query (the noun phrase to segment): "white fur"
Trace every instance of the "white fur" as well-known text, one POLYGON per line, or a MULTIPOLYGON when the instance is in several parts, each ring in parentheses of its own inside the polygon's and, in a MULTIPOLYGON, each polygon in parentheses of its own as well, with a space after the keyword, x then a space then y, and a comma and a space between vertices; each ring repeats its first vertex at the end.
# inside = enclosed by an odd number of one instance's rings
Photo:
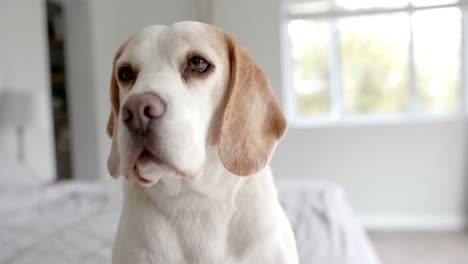
MULTIPOLYGON (((210 144, 208 138, 210 123, 228 84, 229 58, 226 50, 215 49, 205 37, 204 32, 214 29, 206 25, 193 22, 183 22, 168 27, 152 26, 136 34, 116 63, 131 62, 140 68, 139 76, 129 93, 125 87, 120 87, 120 98, 122 106, 127 96, 149 91, 157 93, 167 103, 167 111, 157 132, 162 140, 160 151, 166 159, 179 169, 189 173, 190 177, 184 177, 167 167, 147 164, 141 171, 144 178, 153 180, 155 184, 150 186, 126 180, 124 184, 124 203, 114 246, 112 264, 159 263, 177 264, 182 263, 198 264, 263 263, 293 264, 298 263, 293 232, 284 212, 279 203, 271 172, 268 166, 252 176, 240 177, 232 174, 225 169, 219 159, 216 147, 210 144), (210 77, 189 87, 181 80, 177 65, 183 54, 194 48, 204 51, 217 68, 210 77), (183 33, 189 33, 193 37, 188 40, 177 38, 183 33)), ((131 135, 118 117, 118 136, 117 140, 121 170, 125 170, 125 160, 130 154, 132 146, 131 135)))

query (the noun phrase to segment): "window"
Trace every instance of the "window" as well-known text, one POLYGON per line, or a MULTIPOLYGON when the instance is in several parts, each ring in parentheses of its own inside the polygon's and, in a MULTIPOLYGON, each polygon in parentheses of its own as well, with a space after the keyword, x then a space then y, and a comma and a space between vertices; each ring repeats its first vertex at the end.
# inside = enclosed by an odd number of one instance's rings
POLYGON ((462 10, 464 5, 461 1, 445 0, 285 0, 287 19, 284 31, 287 41, 284 49, 287 60, 285 70, 287 83, 286 94, 288 115, 294 120, 338 120, 377 117, 381 119, 388 117, 451 115, 462 113, 464 109, 464 93, 462 76, 463 56, 462 44, 463 40, 462 10))

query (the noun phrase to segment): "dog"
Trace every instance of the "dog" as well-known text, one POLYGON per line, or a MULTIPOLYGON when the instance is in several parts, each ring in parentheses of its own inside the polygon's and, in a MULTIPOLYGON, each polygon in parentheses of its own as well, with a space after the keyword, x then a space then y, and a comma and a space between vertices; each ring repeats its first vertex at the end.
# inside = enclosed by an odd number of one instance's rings
POLYGON ((112 264, 180 263, 201 264, 259 263, 298 264, 295 240, 291 226, 279 202, 271 171, 268 164, 277 143, 287 128, 286 119, 266 77, 245 49, 240 47, 232 36, 219 28, 198 22, 180 22, 168 26, 156 25, 145 28, 125 41, 115 54, 111 78, 110 93, 112 106, 106 131, 112 140, 108 163, 109 174, 114 177, 124 176, 124 201, 112 254, 112 264))

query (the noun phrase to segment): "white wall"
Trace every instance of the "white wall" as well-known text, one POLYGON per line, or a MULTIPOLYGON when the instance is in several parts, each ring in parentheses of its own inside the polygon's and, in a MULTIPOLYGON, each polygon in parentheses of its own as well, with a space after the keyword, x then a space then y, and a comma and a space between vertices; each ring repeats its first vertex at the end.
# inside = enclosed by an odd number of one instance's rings
POLYGON ((98 143, 97 138, 98 136, 96 128, 97 120, 97 105, 95 101, 95 91, 94 58, 93 54, 94 45, 92 37, 92 31, 94 26, 91 20, 91 10, 92 4, 88 1, 77 1, 71 0, 65 2, 65 17, 66 28, 65 32, 66 68, 67 94, 69 106, 71 149, 72 150, 71 157, 72 173, 73 177, 81 179, 93 179, 97 175, 96 170, 99 166, 100 161, 97 150, 98 143))
MULTIPOLYGON (((291 127, 283 140, 278 147, 272 162, 273 170, 277 177, 297 178, 332 181, 342 185, 361 219, 371 227, 386 228, 433 228, 458 227, 467 217, 468 179, 466 168, 467 158, 466 121, 461 119, 455 120, 399 124, 352 126, 334 126, 310 128, 297 128, 291 127)), ((224 28, 233 33, 244 46, 248 48, 257 62, 270 79, 276 93, 284 104, 281 91, 282 87, 280 51, 280 35, 281 17, 279 0, 241 0, 235 1, 217 0, 213 2, 213 23, 224 28)))
POLYGON ((262 69, 268 77, 277 96, 281 99, 281 68, 280 51, 279 18, 279 4, 278 0, 256 0, 252 1, 246 0, 235 1, 223 0, 213 0, 212 14, 211 15, 213 24, 222 28, 229 32, 233 33, 239 43, 248 49, 256 62, 262 69))
MULTIPOLYGON (((53 136, 50 82, 47 42, 47 31, 46 24, 45 3, 41 0, 1 0, 0 5, 0 47, 1 69, 0 78, 4 80, 0 85, 9 89, 20 89, 29 90, 37 94, 38 110, 35 114, 37 118, 36 124, 25 131, 25 157, 26 163, 33 173, 45 181, 55 179, 55 160, 53 136)), ((4 139, 8 144, 9 151, 16 153, 15 137, 12 132, 4 139)))
POLYGON ((459 225, 466 213, 466 192, 468 185, 465 168, 466 158, 466 123, 462 120, 431 123, 388 125, 380 125, 360 127, 328 127, 304 129, 291 129, 278 148, 272 165, 278 176, 310 178, 337 182, 344 187, 361 218, 369 225, 376 227, 408 228, 413 226, 438 227, 450 226, 454 227, 459 225))

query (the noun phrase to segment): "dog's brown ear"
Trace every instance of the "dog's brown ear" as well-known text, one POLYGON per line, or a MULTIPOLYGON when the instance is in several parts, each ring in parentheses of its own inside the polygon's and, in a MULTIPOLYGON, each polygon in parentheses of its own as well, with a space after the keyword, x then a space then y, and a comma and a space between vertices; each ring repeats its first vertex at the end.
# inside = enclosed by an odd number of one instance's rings
POLYGON ((116 62, 121 55, 126 44, 125 42, 118 50, 114 56, 113 67, 111 74, 110 88, 111 108, 107 124, 107 132, 108 136, 112 138, 112 144, 110 153, 108 158, 107 165, 109 173, 112 177, 116 178, 121 175, 120 164, 120 159, 116 139, 117 141, 118 125, 117 127, 120 104, 120 100, 119 89, 115 75, 115 66, 116 62))
POLYGON ((274 95, 269 83, 264 74, 254 62, 246 50, 239 47, 233 37, 227 34, 226 38, 230 62, 230 78, 225 97, 225 105, 220 130, 217 136, 219 157, 225 168, 234 174, 241 176, 251 175, 264 168, 268 163, 277 142, 283 135, 287 126, 286 120, 279 103, 274 95))
POLYGON ((107 126, 107 131, 110 136, 111 136, 112 140, 111 150, 108 158, 107 165, 108 171, 111 176, 115 178, 117 178, 121 175, 120 164, 120 159, 116 141, 117 139, 117 128, 113 126, 117 121, 115 116, 112 110, 111 111, 107 126))

